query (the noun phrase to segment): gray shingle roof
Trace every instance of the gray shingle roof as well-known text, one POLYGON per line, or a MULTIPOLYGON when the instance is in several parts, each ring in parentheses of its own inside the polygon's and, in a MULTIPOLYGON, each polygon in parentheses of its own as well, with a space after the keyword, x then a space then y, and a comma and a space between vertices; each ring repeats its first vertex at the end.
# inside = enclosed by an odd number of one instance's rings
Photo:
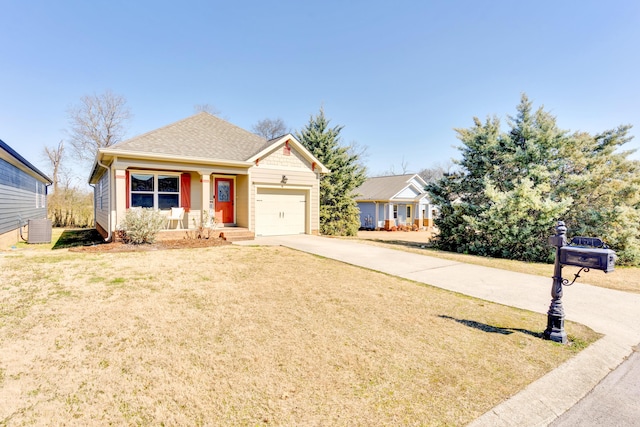
POLYGON ((193 116, 144 134, 119 143, 109 147, 108 151, 117 151, 144 152, 155 154, 171 155, 181 157, 209 158, 221 160, 244 161, 268 146, 269 142, 265 139, 206 112, 202 112, 193 116))
POLYGON ((406 187, 415 174, 406 174, 404 175, 399 175, 375 177, 367 179, 362 185, 354 190, 354 194, 356 194, 355 200, 389 200, 395 195, 406 187))

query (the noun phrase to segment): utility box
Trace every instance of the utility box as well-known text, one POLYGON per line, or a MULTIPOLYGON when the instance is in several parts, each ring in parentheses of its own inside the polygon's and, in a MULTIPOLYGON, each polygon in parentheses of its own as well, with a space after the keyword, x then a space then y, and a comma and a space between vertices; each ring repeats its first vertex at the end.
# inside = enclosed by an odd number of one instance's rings
POLYGON ((560 247, 559 262, 563 265, 569 265, 593 269, 601 270, 607 273, 613 271, 616 257, 615 253, 612 249, 580 247, 573 246, 565 246, 560 247))
POLYGON ((52 221, 48 219, 37 219, 33 220, 28 220, 28 234, 27 241, 29 244, 33 244, 50 243, 52 238, 52 221))

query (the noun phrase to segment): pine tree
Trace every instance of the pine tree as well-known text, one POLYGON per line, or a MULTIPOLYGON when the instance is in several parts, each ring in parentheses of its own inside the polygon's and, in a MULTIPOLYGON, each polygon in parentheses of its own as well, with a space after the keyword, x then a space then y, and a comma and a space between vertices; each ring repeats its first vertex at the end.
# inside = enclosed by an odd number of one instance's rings
POLYGON ((499 119, 492 117, 484 123, 474 117, 474 127, 456 130, 462 143, 460 169, 428 187, 434 202, 441 207, 441 215, 435 221, 440 230, 437 243, 442 249, 490 256, 511 258, 529 261, 550 261, 553 254, 546 241, 557 219, 564 219, 572 235, 587 235, 601 237, 618 253, 620 263, 640 264, 640 162, 627 159, 631 152, 619 150, 630 139, 627 135, 630 127, 624 126, 593 136, 583 132, 570 133, 557 127, 556 118, 541 108, 533 112, 531 101, 523 94, 515 117, 508 118, 509 132, 501 132, 499 119))
POLYGON ((308 124, 296 134, 297 139, 320 161, 329 169, 330 173, 321 177, 320 184, 320 233, 327 235, 356 235, 360 225, 358 208, 353 196, 353 190, 363 183, 365 179, 365 169, 359 162, 359 156, 351 152, 349 148, 341 145, 339 135, 344 126, 329 127, 329 121, 325 116, 322 107, 315 117, 311 116, 308 124))

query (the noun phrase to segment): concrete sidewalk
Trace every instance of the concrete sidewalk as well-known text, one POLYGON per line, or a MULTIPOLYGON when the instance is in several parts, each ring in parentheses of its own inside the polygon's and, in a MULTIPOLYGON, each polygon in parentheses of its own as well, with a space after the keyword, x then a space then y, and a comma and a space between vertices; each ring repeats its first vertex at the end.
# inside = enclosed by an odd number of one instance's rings
MULTIPOLYGON (((597 386, 599 382, 626 359, 640 341, 640 295, 616 291, 578 283, 565 289, 563 300, 566 318, 586 325, 605 336, 556 369, 474 421, 470 426, 547 426, 571 408, 597 386)), ((265 237, 241 243, 247 245, 276 245, 283 246, 461 293, 494 302, 546 314, 550 304, 551 278, 537 276, 455 262, 361 243, 355 241, 305 235, 265 237)), ((627 425, 614 423, 609 417, 607 425, 627 425)), ((640 407, 637 414, 636 420, 640 420, 640 407)))

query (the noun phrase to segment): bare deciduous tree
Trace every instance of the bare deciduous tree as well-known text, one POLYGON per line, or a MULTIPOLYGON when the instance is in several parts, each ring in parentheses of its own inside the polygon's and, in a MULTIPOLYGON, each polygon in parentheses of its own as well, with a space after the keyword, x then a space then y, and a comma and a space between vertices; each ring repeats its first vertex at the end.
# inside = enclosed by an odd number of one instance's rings
POLYGON ((366 165, 366 160, 369 156, 368 150, 368 146, 360 143, 357 141, 353 140, 347 147, 349 154, 357 159, 357 163, 362 169, 366 175, 368 173, 368 169, 366 165))
POLYGON ((219 109, 212 105, 207 103, 203 104, 196 104, 194 105, 194 109, 195 113, 206 112, 215 116, 218 116, 222 113, 219 109))
POLYGON ((451 172, 454 166, 453 162, 450 160, 444 163, 434 163, 431 167, 422 169, 417 173, 428 183, 436 182, 446 174, 451 172))
POLYGON ((122 140, 126 132, 126 127, 132 116, 124 97, 108 90, 102 94, 87 95, 82 97, 78 105, 70 107, 68 111, 69 123, 69 140, 79 160, 84 161, 93 161, 98 149, 108 147, 122 140))
POLYGON ((64 143, 61 140, 56 147, 44 147, 43 153, 51 165, 51 176, 53 183, 53 191, 48 196, 47 209, 48 207, 48 216, 56 227, 85 227, 93 225, 93 197, 92 193, 72 185, 72 183, 75 178, 63 164, 65 157, 64 143))
POLYGON ((395 165, 391 164, 388 169, 374 176, 387 176, 400 175, 404 175, 408 173, 409 169, 408 170, 409 162, 405 159, 404 155, 401 160, 401 162, 400 166, 401 172, 400 173, 396 172, 396 170, 395 165))
POLYGON ((58 193, 58 190, 60 178, 59 178, 61 170, 62 164, 62 159, 64 151, 64 145, 62 139, 58 144, 57 148, 51 147, 44 147, 44 153, 46 157, 51 163, 51 173, 53 184, 53 194, 58 193))
POLYGON ((270 119, 269 118, 262 120, 258 121, 252 128, 253 132, 258 135, 268 140, 287 134, 289 131, 284 121, 280 118, 274 119, 270 119))

